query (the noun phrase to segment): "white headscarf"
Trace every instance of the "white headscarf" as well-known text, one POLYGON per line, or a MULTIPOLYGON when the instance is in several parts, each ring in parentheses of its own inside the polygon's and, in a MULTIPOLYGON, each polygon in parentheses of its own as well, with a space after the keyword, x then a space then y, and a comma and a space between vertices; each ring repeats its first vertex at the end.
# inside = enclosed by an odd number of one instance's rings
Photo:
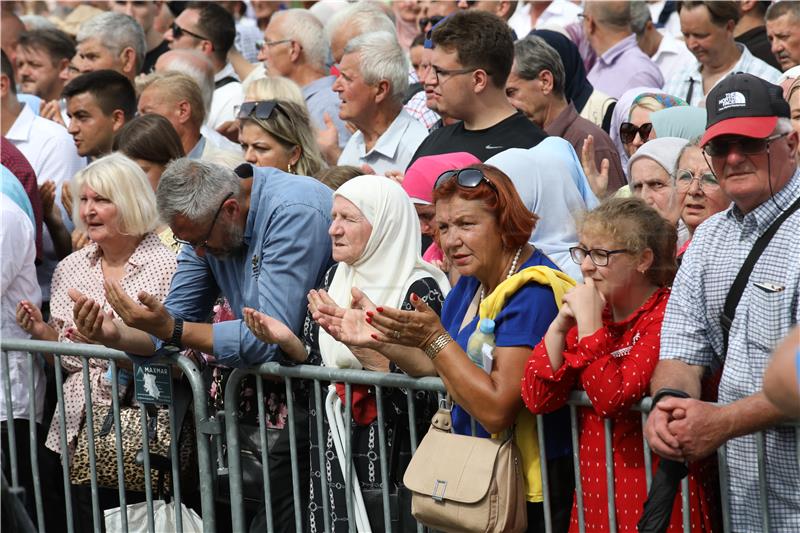
MULTIPOLYGON (((399 308, 404 300, 411 285, 417 280, 433 277, 444 295, 449 291, 449 283, 444 273, 422 259, 419 220, 412 203, 402 187, 393 180, 382 176, 366 175, 351 179, 333 193, 351 201, 372 225, 372 230, 363 253, 355 263, 351 265, 339 262, 328 292, 337 305, 348 308, 352 299, 351 290, 353 286, 360 289, 377 305, 399 308)), ((348 348, 320 328, 319 341, 321 355, 325 366, 341 368, 361 368, 361 364, 348 348)))
POLYGON ((576 154, 570 143, 560 137, 548 137, 535 147, 528 149, 509 149, 488 159, 485 164, 496 166, 511 179, 526 208, 540 217, 529 241, 549 257, 563 271, 578 281, 582 279, 581 268, 570 259, 569 248, 578 244, 576 220, 583 212, 596 206, 599 202, 591 191, 576 154), (583 195, 577 184, 585 183, 583 195))

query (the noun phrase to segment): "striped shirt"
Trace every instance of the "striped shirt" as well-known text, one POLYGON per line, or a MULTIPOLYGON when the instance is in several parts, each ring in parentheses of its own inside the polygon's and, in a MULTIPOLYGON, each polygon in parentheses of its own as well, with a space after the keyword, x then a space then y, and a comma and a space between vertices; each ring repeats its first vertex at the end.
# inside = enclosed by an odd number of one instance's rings
MULTIPOLYGON (((800 317, 800 209, 785 220, 755 265, 740 301, 731 327, 727 357, 723 353, 723 337, 720 319, 726 296, 754 243, 781 213, 800 197, 800 171, 796 171, 790 181, 770 199, 744 216, 735 206, 715 215, 699 226, 676 277, 662 329, 660 359, 676 359, 692 365, 716 368, 725 363, 719 388, 719 403, 730 403, 762 391, 764 372, 774 348, 800 317)), ((800 532, 800 470, 798 463, 796 434, 794 428, 774 428, 765 432, 766 466, 771 531, 800 532)), ((758 492, 758 472, 755 436, 749 435, 727 442, 731 524, 733 531, 762 531, 758 492)))

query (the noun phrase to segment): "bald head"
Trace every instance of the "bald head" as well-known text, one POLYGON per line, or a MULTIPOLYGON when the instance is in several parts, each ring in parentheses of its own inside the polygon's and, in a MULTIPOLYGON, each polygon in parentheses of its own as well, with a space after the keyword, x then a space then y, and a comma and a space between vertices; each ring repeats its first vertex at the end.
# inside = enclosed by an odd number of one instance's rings
POLYGON ((616 32, 630 32, 631 16, 631 12, 630 3, 626 1, 604 1, 594 0, 592 1, 586 1, 584 5, 584 12, 592 16, 598 24, 606 27, 610 30, 616 32))
POLYGON ((207 114, 210 109, 214 91, 214 81, 215 67, 207 56, 198 50, 192 49, 174 49, 162 54, 158 59, 155 65, 155 72, 160 73, 170 71, 179 72, 187 75, 193 79, 200 88, 205 109, 207 114))

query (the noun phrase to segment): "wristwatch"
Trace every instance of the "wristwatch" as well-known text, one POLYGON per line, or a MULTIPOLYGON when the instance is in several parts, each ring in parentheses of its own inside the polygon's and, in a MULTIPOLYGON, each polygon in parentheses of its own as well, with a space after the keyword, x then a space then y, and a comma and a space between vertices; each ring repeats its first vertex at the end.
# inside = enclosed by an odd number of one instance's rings
POLYGON ((182 351, 183 347, 181 341, 183 331, 184 319, 176 317, 172 319, 174 320, 174 325, 171 337, 166 343, 167 345, 175 347, 182 351))

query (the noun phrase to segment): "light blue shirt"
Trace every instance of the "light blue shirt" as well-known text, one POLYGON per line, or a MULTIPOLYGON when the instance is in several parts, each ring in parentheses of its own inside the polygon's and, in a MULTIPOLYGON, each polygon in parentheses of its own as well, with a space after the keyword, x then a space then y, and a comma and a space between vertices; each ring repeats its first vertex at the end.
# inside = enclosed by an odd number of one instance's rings
POLYGON ((363 164, 368 164, 377 175, 383 175, 388 171, 396 170, 402 172, 408 167, 414 154, 421 143, 428 135, 428 131, 421 123, 410 116, 404 109, 397 116, 387 129, 379 138, 371 150, 367 153, 363 135, 361 131, 357 131, 350 139, 338 159, 337 165, 351 165, 359 167, 363 164))
POLYGON ((302 87, 302 93, 309 111, 310 117, 313 125, 320 131, 326 129, 323 115, 327 112, 335 125, 338 132, 338 137, 339 147, 343 148, 351 137, 351 133, 346 127, 345 122, 339 118, 339 112, 341 101, 337 93, 332 90, 332 86, 335 81, 336 77, 332 75, 320 78, 302 87))
MULTIPOLYGON (((244 231, 244 250, 238 255, 220 259, 209 254, 199 257, 191 246, 183 246, 178 257, 178 264, 165 305, 172 315, 191 322, 206 322, 219 293, 226 297, 237 319, 213 324, 213 353, 219 364, 234 367, 245 367, 284 358, 276 345, 264 344, 253 335, 241 319, 243 306, 254 308, 286 324, 299 336, 306 313, 306 296, 309 290, 316 287, 331 263, 331 242, 327 232, 331 222, 332 190, 312 178, 289 174, 273 168, 255 168, 249 210, 244 231)), ((157 350, 165 343, 153 337, 157 350)))
POLYGON ((0 165, 2 168, 2 178, 0 181, 2 192, 8 196, 28 217, 35 228, 36 226, 36 221, 31 203, 26 191, 19 180, 10 169, 3 165, 0 165))

